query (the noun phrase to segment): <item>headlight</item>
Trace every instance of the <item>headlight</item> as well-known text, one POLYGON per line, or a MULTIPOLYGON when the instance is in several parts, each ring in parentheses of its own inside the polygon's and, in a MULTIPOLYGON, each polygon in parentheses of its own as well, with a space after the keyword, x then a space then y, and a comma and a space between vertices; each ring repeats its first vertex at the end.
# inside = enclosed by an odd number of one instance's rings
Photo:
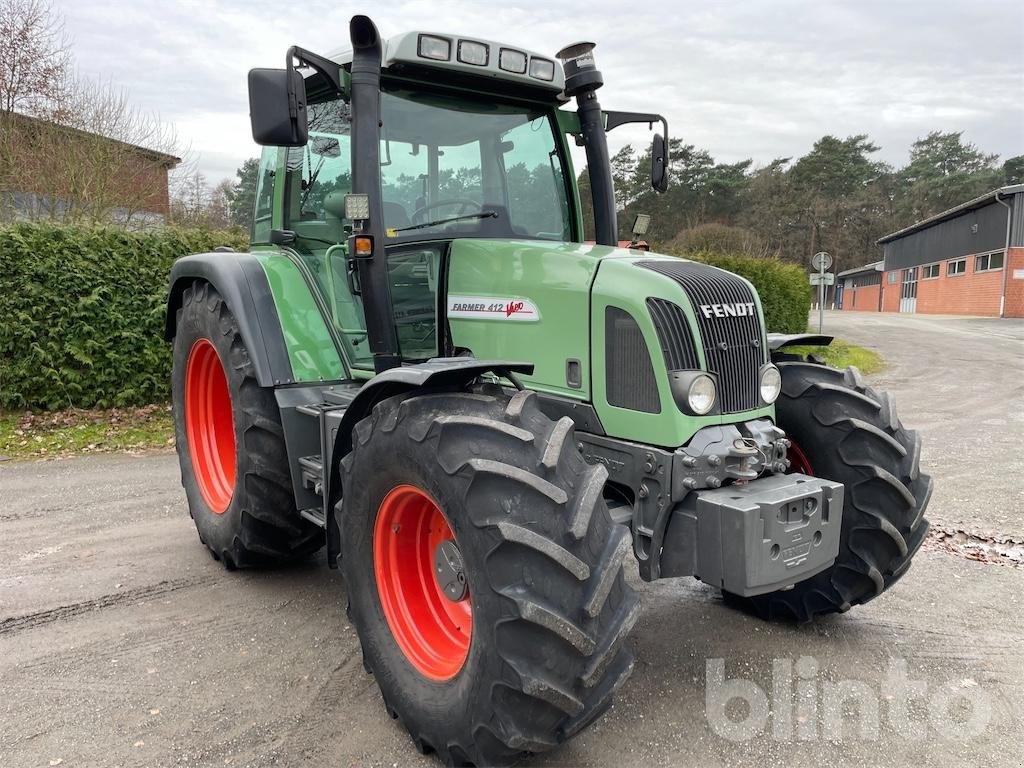
POLYGON ((695 377, 691 383, 687 393, 687 403, 692 412, 697 415, 705 415, 714 407, 716 396, 716 388, 713 380, 709 376, 701 374, 695 377))
POLYGON ((781 391, 781 375, 777 367, 770 363, 762 368, 760 375, 760 392, 761 398, 765 403, 770 404, 774 403, 778 397, 781 391))

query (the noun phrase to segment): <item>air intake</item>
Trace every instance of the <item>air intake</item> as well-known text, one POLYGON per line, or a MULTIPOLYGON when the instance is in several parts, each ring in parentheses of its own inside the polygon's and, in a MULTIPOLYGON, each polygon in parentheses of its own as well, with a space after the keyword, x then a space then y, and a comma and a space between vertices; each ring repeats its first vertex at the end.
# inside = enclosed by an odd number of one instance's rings
POLYGON ((606 346, 605 355, 605 376, 608 404, 615 406, 650 413, 660 413, 660 399, 648 348, 637 322, 629 313, 616 307, 609 306, 606 310, 605 327, 606 346))

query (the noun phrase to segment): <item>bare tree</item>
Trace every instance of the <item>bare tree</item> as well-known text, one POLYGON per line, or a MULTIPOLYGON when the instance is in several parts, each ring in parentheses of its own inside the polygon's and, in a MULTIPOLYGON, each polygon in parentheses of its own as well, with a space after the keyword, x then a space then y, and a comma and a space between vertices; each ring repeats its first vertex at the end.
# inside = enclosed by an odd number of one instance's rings
POLYGON ((113 84, 76 75, 61 17, 46 0, 0 0, 0 217, 50 218, 71 221, 116 221, 129 226, 148 224, 153 212, 168 210, 167 172, 177 161, 175 131, 156 116, 134 107, 125 91, 113 84), (17 196, 17 205, 3 205, 7 201, 17 196))
POLYGON ((224 178, 211 190, 207 216, 209 226, 215 229, 226 229, 232 227, 230 197, 234 186, 230 179, 224 178))
POLYGON ((3 111, 42 115, 46 114, 60 94, 63 82, 72 65, 70 46, 62 20, 47 0, 0 0, 0 107, 3 111))
POLYGON ((198 171, 193 171, 176 179, 171 195, 171 216, 174 223, 186 226, 202 227, 206 226, 207 214, 210 205, 211 193, 205 175, 198 171))

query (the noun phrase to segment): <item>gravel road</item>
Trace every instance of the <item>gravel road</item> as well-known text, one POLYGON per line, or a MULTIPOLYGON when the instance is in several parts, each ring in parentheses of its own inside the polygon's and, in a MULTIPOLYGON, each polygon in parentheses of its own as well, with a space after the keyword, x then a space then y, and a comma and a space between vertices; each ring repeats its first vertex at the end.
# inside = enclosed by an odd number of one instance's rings
MULTIPOLYGON (((226 573, 201 547, 187 513, 173 454, 0 463, 0 767, 240 765, 437 766, 435 759, 417 756, 402 729, 386 717, 374 681, 363 672, 354 632, 344 617, 344 584, 320 560, 270 573, 226 573)), ((726 608, 713 591, 688 579, 640 585, 645 611, 631 638, 638 660, 635 673, 606 717, 563 749, 528 761, 528 766, 811 766, 825 764, 1019 766, 1024 741, 1024 568, 979 563, 945 551, 925 549, 897 587, 868 606, 803 627, 768 625, 726 608), (725 710, 731 722, 749 724, 749 734, 731 732, 717 705, 742 687, 750 704, 734 699, 725 710), (802 695, 819 706, 794 712, 787 702, 802 695), (908 684, 912 680, 918 692, 902 715, 908 684), (846 712, 845 730, 835 732, 834 712, 846 712), (714 682, 719 663, 724 666, 725 688, 714 682), (835 709, 839 690, 853 698, 835 709)), ((880 350, 891 366, 873 382, 894 392, 904 419, 925 435, 924 465, 938 481, 929 518, 974 532, 1020 534, 1024 529, 1019 438, 1024 432, 1024 322, 829 313, 825 329, 880 350)))

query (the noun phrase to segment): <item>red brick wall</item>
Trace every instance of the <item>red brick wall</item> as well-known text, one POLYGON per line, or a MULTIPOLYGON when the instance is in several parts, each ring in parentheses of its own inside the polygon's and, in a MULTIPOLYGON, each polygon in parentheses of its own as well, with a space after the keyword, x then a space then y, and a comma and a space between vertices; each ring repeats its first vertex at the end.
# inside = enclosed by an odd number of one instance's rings
POLYGON ((1014 270, 1024 270, 1024 248, 1011 248, 1008 256, 1006 290, 1004 314, 1007 317, 1024 317, 1024 278, 1014 278, 1014 270))
MULTIPOLYGON (((918 268, 917 298, 915 312, 926 314, 952 314, 986 316, 999 316, 1004 274, 1002 270, 979 272, 974 272, 975 256, 969 254, 966 258, 966 272, 959 275, 948 276, 946 260, 940 263, 940 277, 923 279, 924 270, 923 265, 918 268)), ((1013 279, 1013 270, 1024 270, 1024 248, 1011 248, 1007 262, 1009 271, 1006 287, 1005 317, 1024 317, 1024 276, 1017 280, 1013 279)), ((882 312, 899 312, 902 270, 894 270, 882 274, 882 312), (889 283, 890 274, 895 274, 897 283, 889 283)))
POLYGON ((879 291, 879 285, 872 285, 853 288, 845 288, 843 294, 843 309, 857 311, 878 311, 879 291))
POLYGON ((896 270, 883 273, 883 288, 882 311, 889 312, 898 312, 899 308, 901 287, 900 278, 900 270, 896 270), (890 274, 895 274, 896 283, 889 283, 890 274))
POLYGON ((1001 270, 974 273, 974 256, 967 256, 966 273, 953 276, 947 276, 947 263, 942 263, 939 278, 919 280, 918 284, 916 309, 918 313, 975 315, 982 316, 999 316, 999 310, 1003 275, 1001 270))

